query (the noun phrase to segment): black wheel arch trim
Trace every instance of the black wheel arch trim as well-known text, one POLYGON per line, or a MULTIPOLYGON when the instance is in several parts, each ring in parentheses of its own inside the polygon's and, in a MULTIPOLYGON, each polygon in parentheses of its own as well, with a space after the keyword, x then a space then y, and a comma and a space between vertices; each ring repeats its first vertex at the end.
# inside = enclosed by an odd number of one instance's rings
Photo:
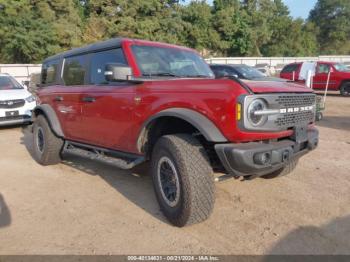
POLYGON ((183 120, 187 122, 197 129, 206 139, 207 141, 212 142, 223 143, 228 141, 214 123, 204 115, 196 111, 190 109, 182 108, 170 108, 172 109, 167 109, 159 112, 148 119, 143 125, 139 134, 137 142, 137 147, 140 152, 142 151, 142 136, 144 135, 145 131, 149 126, 152 122, 162 117, 175 117, 183 120))
MULTIPOLYGON (((56 136, 63 138, 64 136, 64 134, 57 116, 54 110, 50 105, 46 104, 42 104, 35 107, 33 111, 34 113, 34 117, 38 116, 39 114, 43 114, 46 118, 48 121, 49 125, 56 136)), ((34 118, 33 121, 34 123, 34 118)))

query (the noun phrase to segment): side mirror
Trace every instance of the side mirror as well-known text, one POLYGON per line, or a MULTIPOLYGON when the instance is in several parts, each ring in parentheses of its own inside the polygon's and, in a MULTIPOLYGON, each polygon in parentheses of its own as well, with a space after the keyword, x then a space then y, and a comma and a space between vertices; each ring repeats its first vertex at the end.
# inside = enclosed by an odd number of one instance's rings
POLYGON ((104 74, 107 81, 131 81, 133 76, 131 67, 127 66, 127 65, 116 63, 110 63, 106 65, 104 74))
POLYGON ((237 74, 232 74, 233 77, 238 78, 239 78, 237 74))

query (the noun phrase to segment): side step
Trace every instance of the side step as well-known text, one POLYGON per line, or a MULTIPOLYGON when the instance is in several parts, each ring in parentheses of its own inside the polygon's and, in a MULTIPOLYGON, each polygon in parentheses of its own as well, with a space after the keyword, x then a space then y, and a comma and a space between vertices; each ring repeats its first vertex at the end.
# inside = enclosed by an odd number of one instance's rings
POLYGON ((106 149, 80 143, 70 141, 66 141, 62 153, 64 154, 68 154, 86 158, 107 164, 112 165, 118 168, 126 170, 131 169, 145 161, 145 158, 142 156, 106 149))

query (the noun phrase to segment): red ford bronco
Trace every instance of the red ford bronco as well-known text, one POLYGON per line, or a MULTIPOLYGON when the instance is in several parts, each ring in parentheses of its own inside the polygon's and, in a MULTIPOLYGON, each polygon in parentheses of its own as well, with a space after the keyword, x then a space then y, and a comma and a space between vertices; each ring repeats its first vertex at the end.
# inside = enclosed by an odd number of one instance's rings
POLYGON ((284 175, 292 171, 300 157, 318 145, 318 131, 314 128, 315 108, 315 96, 309 89, 287 82, 241 81, 235 78, 216 79, 206 62, 192 49, 161 43, 127 39, 114 39, 72 50, 46 59, 43 64, 41 86, 38 92, 39 104, 34 110, 33 140, 35 159, 42 165, 58 164, 65 153, 89 158, 113 165, 122 169, 130 169, 141 163, 150 160, 155 193, 162 211, 171 223, 179 227, 200 222, 208 218, 213 209, 215 197, 213 172, 226 173, 226 176, 251 178, 256 177, 274 177, 284 175))

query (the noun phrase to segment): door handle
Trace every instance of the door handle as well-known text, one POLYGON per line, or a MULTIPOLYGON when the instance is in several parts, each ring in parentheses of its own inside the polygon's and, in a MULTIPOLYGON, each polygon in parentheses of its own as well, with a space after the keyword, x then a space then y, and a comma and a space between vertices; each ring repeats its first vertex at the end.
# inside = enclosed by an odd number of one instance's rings
POLYGON ((84 102, 92 103, 96 101, 96 98, 92 97, 83 97, 82 100, 84 102))
POLYGON ((62 96, 56 96, 54 99, 54 101, 59 102, 64 100, 62 96))

